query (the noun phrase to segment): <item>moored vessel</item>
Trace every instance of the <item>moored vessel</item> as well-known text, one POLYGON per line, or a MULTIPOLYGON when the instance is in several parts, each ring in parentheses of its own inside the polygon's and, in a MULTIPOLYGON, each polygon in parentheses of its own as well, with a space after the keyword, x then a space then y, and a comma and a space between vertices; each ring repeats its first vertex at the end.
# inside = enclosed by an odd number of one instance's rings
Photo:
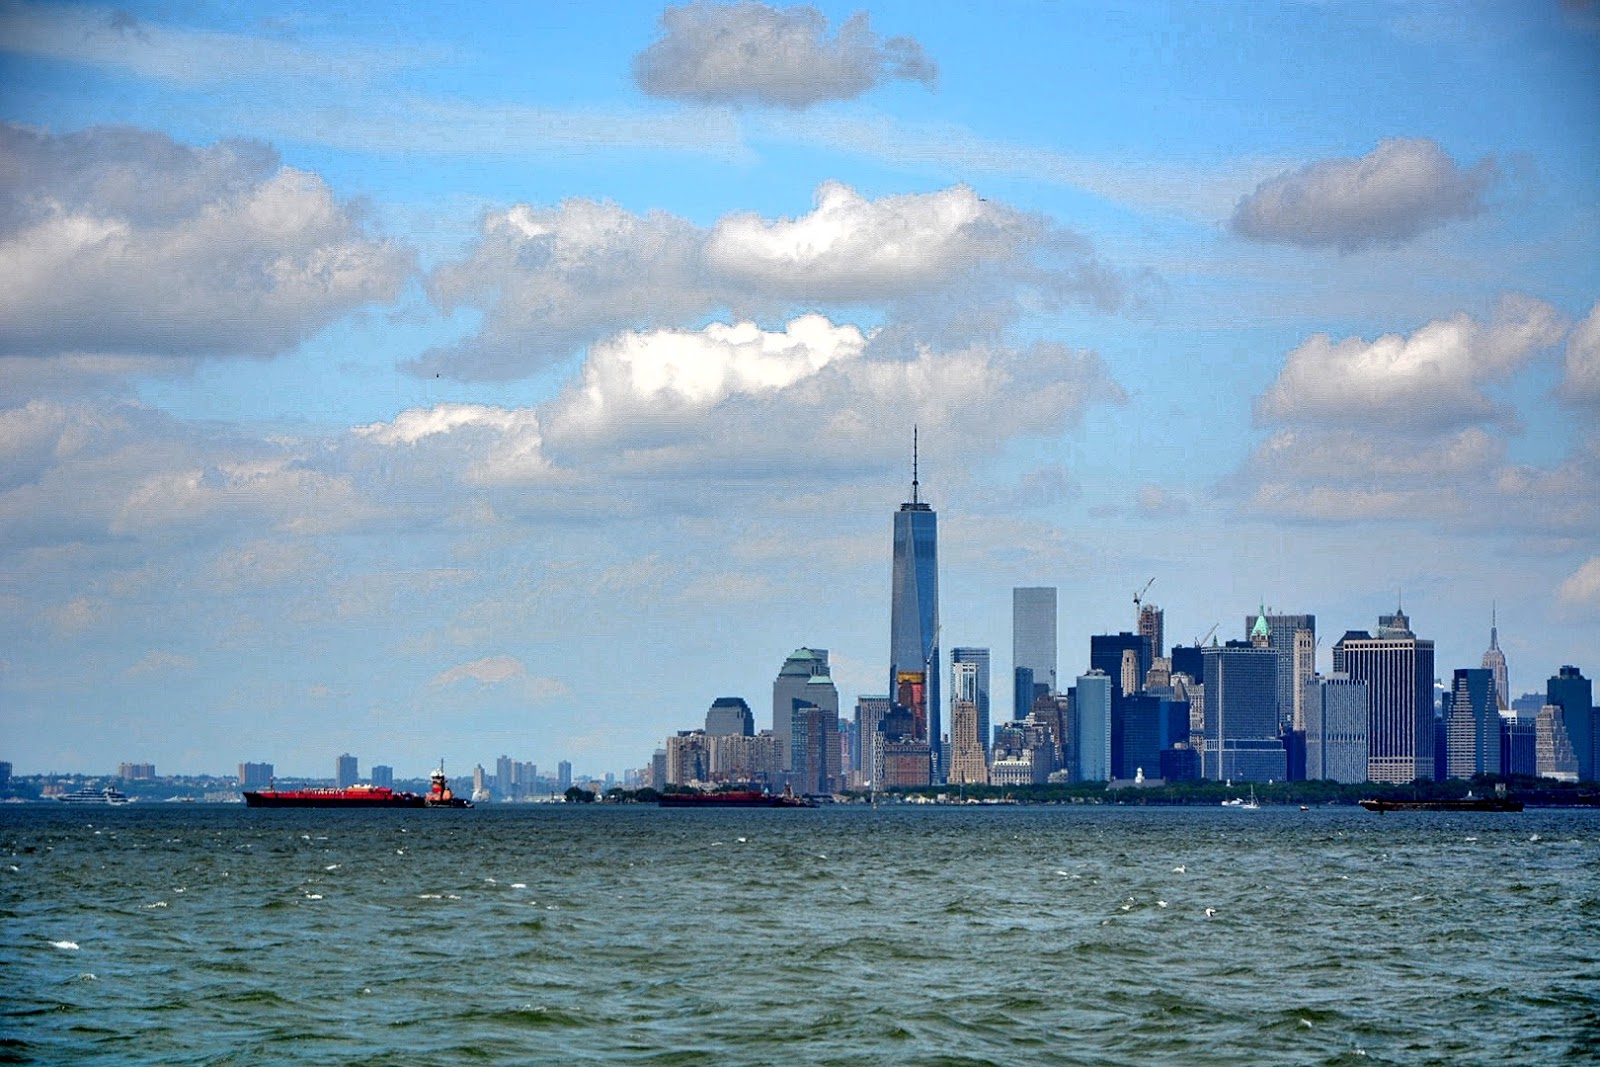
POLYGON ((816 802, 804 797, 798 797, 788 791, 782 794, 772 794, 756 790, 733 790, 719 792, 663 793, 658 797, 658 807, 745 807, 774 808, 815 808, 816 802))
POLYGON ((1363 799, 1359 801, 1360 806, 1374 812, 1405 811, 1481 812, 1521 812, 1524 806, 1521 800, 1501 796, 1481 798, 1468 797, 1462 799, 1448 800, 1363 799))

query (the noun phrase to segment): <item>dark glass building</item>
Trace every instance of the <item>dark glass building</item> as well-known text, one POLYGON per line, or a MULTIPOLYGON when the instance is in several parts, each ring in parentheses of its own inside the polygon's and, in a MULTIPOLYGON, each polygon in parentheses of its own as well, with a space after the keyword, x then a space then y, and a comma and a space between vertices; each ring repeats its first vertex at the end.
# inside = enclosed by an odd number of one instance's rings
POLYGON ((1564 724, 1578 763, 1578 777, 1582 782, 1596 779, 1595 734, 1592 682, 1576 666, 1564 665, 1547 681, 1546 704, 1560 706, 1564 724))
POLYGON ((937 519, 932 507, 920 499, 914 438, 912 497, 894 514, 891 612, 890 693, 913 714, 915 740, 928 743, 934 767, 940 766, 940 674, 937 553, 937 519))

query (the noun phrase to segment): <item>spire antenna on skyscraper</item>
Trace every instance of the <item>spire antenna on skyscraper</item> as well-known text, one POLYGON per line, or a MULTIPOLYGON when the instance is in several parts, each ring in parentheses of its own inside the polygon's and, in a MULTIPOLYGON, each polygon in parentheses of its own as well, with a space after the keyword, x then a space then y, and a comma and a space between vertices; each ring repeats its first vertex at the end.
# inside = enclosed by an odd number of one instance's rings
POLYGON ((919 503, 918 460, 918 427, 914 423, 913 430, 913 459, 912 504, 919 503))

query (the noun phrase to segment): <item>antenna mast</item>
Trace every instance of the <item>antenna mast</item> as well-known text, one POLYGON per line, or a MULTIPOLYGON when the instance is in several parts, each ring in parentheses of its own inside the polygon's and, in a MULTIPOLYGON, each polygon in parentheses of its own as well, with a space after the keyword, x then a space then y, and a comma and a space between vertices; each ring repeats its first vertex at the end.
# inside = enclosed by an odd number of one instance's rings
POLYGON ((914 423, 913 432, 913 480, 912 485, 913 489, 912 498, 912 503, 915 504, 919 502, 918 493, 919 489, 918 478, 918 428, 914 423))

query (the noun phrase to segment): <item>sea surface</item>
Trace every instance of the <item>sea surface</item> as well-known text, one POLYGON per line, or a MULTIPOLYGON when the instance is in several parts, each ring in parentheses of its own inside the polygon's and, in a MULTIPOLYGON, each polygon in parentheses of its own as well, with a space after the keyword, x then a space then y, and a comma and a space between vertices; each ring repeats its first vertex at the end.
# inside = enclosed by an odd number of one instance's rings
POLYGON ((1048 807, 840 807, 795 811, 549 805, 450 811, 260 811, 237 806, 139 803, 114 809, 0 805, 0 1062, 67 1064, 921 1064, 1555 1064, 1600 1062, 1600 812, 1372 815, 1360 809, 1048 807))

